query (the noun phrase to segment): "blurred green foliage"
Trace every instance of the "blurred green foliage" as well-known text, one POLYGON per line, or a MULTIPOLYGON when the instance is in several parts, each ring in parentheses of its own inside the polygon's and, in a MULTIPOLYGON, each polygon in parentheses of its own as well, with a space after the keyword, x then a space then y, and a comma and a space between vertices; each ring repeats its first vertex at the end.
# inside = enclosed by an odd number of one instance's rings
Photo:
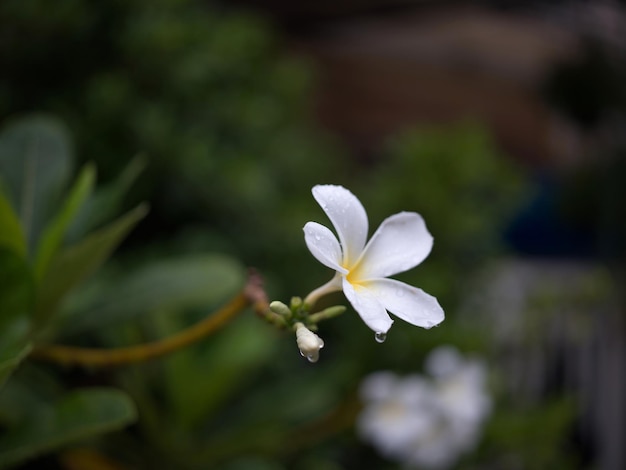
POLYGON ((81 209, 93 207, 99 200, 122 201, 123 195, 114 193, 128 188, 116 180, 102 190, 95 189, 95 171, 92 165, 85 165, 73 184, 67 185, 74 165, 67 131, 59 121, 40 115, 12 122, 0 132, 0 208, 2 212, 0 231, 4 234, 0 242, 0 340, 0 385, 5 385, 0 396, 0 461, 2 465, 14 464, 75 441, 125 426, 136 418, 135 405, 124 392, 110 388, 111 383, 80 389, 30 364, 19 369, 12 380, 7 381, 34 348, 58 338, 90 330, 106 337, 108 325, 114 325, 116 332, 129 318, 150 312, 154 315, 164 312, 172 315, 194 307, 208 308, 221 303, 242 288, 245 275, 241 264, 224 255, 209 255, 171 259, 143 265, 142 269, 117 274, 114 285, 106 276, 84 283, 107 259, 128 233, 146 213, 145 204, 110 222, 105 221, 110 212, 106 210, 81 218, 81 209), (73 230, 72 240, 68 241, 70 226, 73 230))
MULTIPOLYGON (((283 55, 270 25, 255 16, 195 0, 63 1, 52 8, 42 0, 7 0, 0 3, 0 120, 6 124, 0 142, 0 173, 4 198, 0 198, 0 375, 5 379, 21 363, 0 394, 0 452, 16 462, 44 452, 62 452, 89 437, 89 446, 135 468, 329 468, 391 467, 350 433, 356 411, 355 389, 364 373, 383 368, 413 372, 433 346, 449 341, 463 350, 487 351, 490 340, 480 326, 457 321, 455 312, 474 273, 503 249, 501 235, 523 191, 524 177, 497 149, 482 126, 467 123, 442 129, 417 129, 395 137, 373 163, 364 164, 344 151, 308 119, 311 72, 303 62, 283 55), (371 230, 392 213, 404 210, 420 211, 436 241, 432 255, 420 267, 399 277, 438 297, 448 316, 442 327, 427 332, 396 322, 386 343, 379 345, 351 311, 321 327, 325 345, 320 362, 313 367, 299 357, 294 340, 249 315, 242 316, 217 335, 159 361, 116 370, 98 371, 64 370, 24 361, 33 343, 56 341, 87 346, 114 347, 164 338, 202 318, 241 287, 244 264, 260 268, 272 298, 287 301, 290 295, 305 295, 332 275, 306 251, 301 228, 308 219, 328 223, 309 192, 318 183, 342 183, 359 197, 369 212, 371 230), (27 168, 15 162, 31 151, 28 134, 49 140, 39 158, 46 166, 25 206, 22 197, 27 168), (118 220, 115 216, 145 200, 151 202, 151 215, 135 229, 117 256, 92 275, 143 214, 141 209, 118 220), (10 124, 9 115, 41 110, 61 117, 76 137, 73 145, 64 126, 44 115, 10 124), (116 429, 135 419, 135 406, 140 417, 132 427, 95 439, 93 434, 116 429), (95 167, 102 185, 95 184, 95 167), (74 162, 83 168, 74 175, 74 162)), ((487 435, 489 442, 465 468, 477 465, 481 457, 496 463, 543 424, 542 415, 520 415, 518 425, 504 416, 487 435), (511 438, 497 441, 499 431, 511 438)), ((568 408, 544 417, 554 424, 542 439, 531 440, 519 457, 524 462, 551 443, 558 454, 568 408)))
POLYGON ((127 396, 119 391, 103 388, 73 391, 63 395, 58 392, 44 397, 44 391, 38 388, 35 393, 20 393, 20 379, 7 381, 14 371, 40 341, 40 332, 46 328, 58 312, 62 300, 102 263, 128 232, 145 214, 145 208, 141 206, 95 232, 87 233, 73 246, 64 246, 64 236, 71 222, 93 190, 94 170, 89 166, 84 167, 73 186, 64 194, 72 166, 72 156, 66 130, 55 120, 37 115, 28 120, 14 122, 3 129, 0 135, 0 208, 2 212, 0 231, 4 234, 0 242, 0 372, 0 387, 5 386, 0 397, 0 425, 4 431, 0 439, 0 461, 3 466, 18 462, 77 439, 122 427, 135 419, 135 407, 127 396))
POLYGON ((276 39, 267 24, 253 15, 227 12, 206 2, 193 0, 121 1, 96 2, 76 0, 62 2, 63 6, 48 15, 46 3, 36 0, 1 2, 0 25, 4 37, 0 45, 0 120, 11 114, 35 110, 52 112, 62 117, 76 135, 80 158, 97 162, 102 181, 108 181, 125 167, 128 157, 142 151, 151 162, 130 200, 151 199, 154 215, 140 230, 142 244, 184 224, 193 233, 193 220, 204 234, 202 243, 241 253, 250 264, 288 265, 291 256, 301 247, 291 226, 310 187, 324 177, 342 178, 342 155, 321 132, 316 132, 304 112, 308 105, 309 74, 306 66, 296 59, 278 56, 276 39), (276 243, 260 245, 258 234, 261 230, 276 243), (284 198, 285 194, 298 194, 298 198, 284 198))
POLYGON ((389 142, 387 154, 369 178, 370 191, 377 196, 369 202, 370 212, 381 214, 403 210, 415 210, 424 216, 429 230, 436 236, 433 252, 426 262, 430 272, 438 275, 419 279, 428 291, 436 291, 446 304, 456 302, 464 292, 464 278, 486 260, 507 250, 502 235, 514 215, 514 209, 520 202, 524 187, 523 171, 498 150, 486 129, 476 124, 464 123, 453 126, 409 131, 396 137, 389 142))

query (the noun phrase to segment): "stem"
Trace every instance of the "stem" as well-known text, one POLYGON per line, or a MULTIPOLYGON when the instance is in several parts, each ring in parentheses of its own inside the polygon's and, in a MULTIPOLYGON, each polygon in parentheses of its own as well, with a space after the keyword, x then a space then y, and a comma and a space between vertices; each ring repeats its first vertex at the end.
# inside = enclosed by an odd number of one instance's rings
POLYGON ((316 313, 309 315, 309 321, 315 325, 321 321, 333 318, 345 312, 346 307, 341 305, 330 307, 326 309, 316 313))
POLYGON ((263 300, 266 296, 260 283, 260 276, 251 273, 247 284, 243 290, 226 305, 212 315, 202 320, 196 324, 178 333, 161 340, 135 346, 110 349, 96 349, 57 345, 47 345, 41 346, 34 350, 31 356, 37 359, 53 362, 66 366, 75 365, 87 367, 100 366, 115 366, 140 362, 162 356, 192 344, 210 335, 222 327, 238 313, 247 307, 252 306, 257 313, 267 310, 267 302, 263 300))
POLYGON ((308 294, 304 300, 304 303, 309 307, 307 308, 312 308, 319 298, 330 293, 342 290, 341 273, 336 273, 334 277, 329 281, 325 284, 317 288, 308 294))

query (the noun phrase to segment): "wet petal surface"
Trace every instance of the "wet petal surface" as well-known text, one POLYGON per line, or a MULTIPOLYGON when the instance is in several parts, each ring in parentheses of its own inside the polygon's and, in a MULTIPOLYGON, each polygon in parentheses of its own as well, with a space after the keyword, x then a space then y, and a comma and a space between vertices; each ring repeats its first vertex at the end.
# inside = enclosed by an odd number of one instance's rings
POLYGON ((334 234, 326 227, 315 222, 308 222, 303 229, 305 236, 305 242, 309 250, 318 261, 330 268, 343 273, 347 273, 347 270, 341 266, 342 258, 342 253, 341 248, 334 234))
POLYGON ((360 286, 353 286, 344 277, 343 284, 343 290, 345 295, 353 307, 369 328, 376 332, 387 333, 393 322, 382 304, 377 298, 375 293, 370 290, 360 286))
POLYGON ((425 328, 430 328, 437 325, 443 321, 445 316, 443 311, 436 298, 428 294, 420 289, 399 281, 391 279, 379 279, 377 280, 369 281, 365 284, 370 293, 379 301, 382 306, 394 315, 411 324, 425 328))
POLYGON ((433 243, 433 238, 427 230, 423 219, 419 214, 412 212, 402 212, 387 218, 380 226, 367 244, 357 267, 359 279, 370 279, 387 277, 410 269, 421 263, 430 253, 433 243))
POLYGON ((319 185, 312 188, 313 195, 332 223, 338 235, 344 255, 343 264, 348 267, 359 258, 367 240, 368 222, 366 211, 360 201, 348 190, 340 186, 332 185, 319 185))

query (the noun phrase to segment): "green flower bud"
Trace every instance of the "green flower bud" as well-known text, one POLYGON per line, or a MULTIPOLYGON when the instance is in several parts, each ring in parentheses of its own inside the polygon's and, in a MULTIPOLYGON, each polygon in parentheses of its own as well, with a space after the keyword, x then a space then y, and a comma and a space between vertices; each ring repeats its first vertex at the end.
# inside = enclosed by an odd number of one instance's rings
POLYGON ((291 315, 291 311, 287 305, 280 301, 272 301, 269 306, 270 310, 275 313, 281 315, 285 316, 289 316, 291 315))
POLYGON ((291 298, 291 309, 294 311, 298 310, 302 305, 303 303, 301 298, 295 296, 291 298))

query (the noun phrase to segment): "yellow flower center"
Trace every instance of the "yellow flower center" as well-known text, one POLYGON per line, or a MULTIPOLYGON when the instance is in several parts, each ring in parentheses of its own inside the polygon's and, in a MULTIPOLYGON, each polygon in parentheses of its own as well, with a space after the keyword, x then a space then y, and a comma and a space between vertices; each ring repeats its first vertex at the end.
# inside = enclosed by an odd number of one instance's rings
POLYGON ((346 280, 347 278, 348 282, 354 286, 360 286, 362 283, 360 274, 360 270, 358 264, 357 265, 350 268, 346 266, 343 266, 349 271, 346 275, 346 280))

